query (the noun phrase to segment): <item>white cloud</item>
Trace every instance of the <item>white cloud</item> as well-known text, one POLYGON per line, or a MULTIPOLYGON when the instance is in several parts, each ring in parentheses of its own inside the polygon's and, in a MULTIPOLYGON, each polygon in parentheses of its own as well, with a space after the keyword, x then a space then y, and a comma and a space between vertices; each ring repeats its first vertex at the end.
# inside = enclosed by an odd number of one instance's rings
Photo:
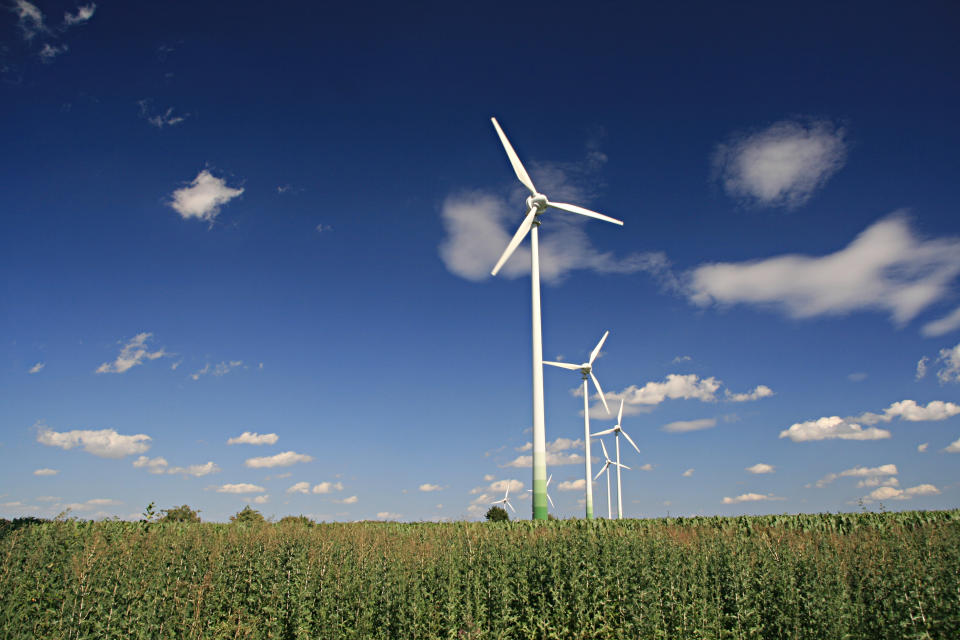
POLYGON ((861 382, 867 378, 868 374, 864 372, 855 372, 848 375, 847 378, 852 382, 861 382))
POLYGON ((950 402, 936 401, 929 402, 926 407, 919 405, 916 401, 907 399, 902 401, 893 403, 880 414, 869 412, 847 419, 854 422, 861 422, 868 425, 883 422, 889 422, 896 417, 909 422, 930 421, 940 421, 951 417, 960 414, 960 406, 950 402))
POLYGON ((783 500, 784 498, 775 496, 772 494, 745 493, 733 498, 729 497, 724 497, 722 502, 725 504, 734 504, 746 502, 776 500, 783 500))
POLYGON ((929 445, 929 443, 923 443, 919 445, 918 444, 917 451, 921 453, 922 453, 926 452, 929 445))
POLYGON ((242 494, 258 493, 262 493, 267 490, 263 487, 248 483, 240 483, 236 484, 225 484, 215 489, 219 493, 242 494))
POLYGON ((816 482, 816 487, 822 488, 841 477, 852 477, 871 478, 887 476, 894 476, 898 474, 898 470, 895 464, 886 464, 876 467, 869 467, 859 466, 836 473, 832 473, 828 474, 816 482))
POLYGON ((164 126, 174 126, 181 123, 187 118, 189 114, 183 115, 174 115, 174 110, 172 106, 163 112, 153 112, 150 108, 150 100, 141 100, 137 103, 140 107, 140 116, 144 119, 151 125, 161 130, 164 126))
POLYGON ((194 381, 199 380, 200 377, 208 374, 216 377, 220 377, 225 375, 234 369, 242 366, 244 361, 238 360, 234 361, 226 361, 216 364, 212 369, 210 363, 208 363, 201 369, 189 375, 194 381))
POLYGON ((88 511, 106 506, 114 506, 122 504, 122 502, 113 499, 97 498, 95 499, 91 499, 81 503, 72 503, 65 505, 65 508, 76 511, 88 511))
POLYGON ((915 376, 917 380, 923 379, 927 373, 927 365, 929 361, 929 357, 924 356, 917 362, 916 372, 915 376))
POLYGON ((170 355, 162 348, 151 353, 146 346, 146 342, 152 337, 152 333, 144 332, 137 335, 122 347, 121 351, 113 363, 104 362, 96 369, 96 373, 123 373, 135 366, 142 364, 144 360, 153 360, 170 355))
POLYGON ((43 425, 38 425, 37 441, 44 445, 55 446, 67 450, 80 446, 87 452, 100 457, 117 458, 145 452, 149 449, 151 438, 145 434, 129 435, 122 435, 113 429, 91 430, 73 430, 66 432, 56 432, 43 425))
POLYGON ((654 467, 651 463, 645 463, 645 464, 638 467, 639 470, 644 471, 652 471, 654 467))
POLYGON ((746 393, 731 393, 729 389, 725 390, 726 399, 731 402, 742 402, 753 401, 775 395, 771 388, 765 385, 758 385, 753 391, 746 393))
POLYGON ((35 374, 39 372, 44 369, 45 365, 45 363, 43 362, 39 362, 29 369, 29 373, 31 374, 35 374))
POLYGON ((780 433, 779 438, 789 437, 793 442, 799 442, 832 439, 859 440, 869 440, 889 438, 891 435, 889 431, 872 427, 865 429, 858 424, 849 422, 837 416, 833 416, 795 424, 780 433))
POLYGON ((38 54, 42 62, 47 63, 52 62, 54 58, 64 53, 68 50, 68 46, 65 44, 58 46, 52 45, 45 42, 38 54))
POLYGON ((771 474, 775 472, 775 466, 763 463, 758 463, 744 469, 753 474, 771 474))
POLYGON ((262 496, 257 496, 253 498, 252 502, 256 504, 264 504, 268 502, 271 496, 267 495, 260 495, 262 496))
POLYGON ((489 482, 494 480, 495 476, 492 474, 485 474, 483 478, 485 482, 489 482))
POLYGON ((70 14, 69 12, 65 12, 64 17, 64 23, 69 26, 72 26, 84 23, 91 19, 95 12, 96 8, 96 3, 91 3, 88 5, 83 5, 77 8, 76 14, 70 14))
POLYGON ((727 143, 718 145, 714 155, 714 168, 728 194, 754 204, 793 208, 801 205, 844 164, 846 153, 843 130, 828 122, 816 121, 806 123, 787 121, 781 121, 758 133, 736 136, 727 143))
POLYGON ((396 520, 402 517, 402 514, 385 511, 381 511, 376 514, 378 519, 389 520, 396 520))
MULTIPOLYGON (((582 455, 574 453, 568 454, 547 452, 546 457, 546 464, 549 466, 556 466, 576 464, 585 464, 585 459, 582 455)), ((533 455, 522 455, 501 466, 505 467, 526 468, 532 467, 533 455)))
POLYGON ((426 492, 440 491, 444 488, 439 485, 427 483, 423 483, 418 487, 419 491, 426 492))
POLYGON ((358 502, 358 496, 354 495, 340 500, 334 500, 334 502, 341 504, 354 504, 358 502))
POLYGON ((302 463, 309 462, 313 460, 311 456, 303 454, 299 454, 292 451, 288 451, 271 456, 250 458, 245 461, 245 466, 252 468, 260 468, 283 467, 290 466, 297 463, 302 463))
POLYGON ((221 471, 219 467, 211 461, 203 464, 197 464, 186 467, 178 466, 170 467, 168 461, 162 457, 157 457, 152 459, 147 456, 140 456, 137 460, 133 462, 133 466, 137 468, 145 468, 150 474, 180 474, 200 477, 221 471))
POLYGON ((957 239, 923 240, 914 236, 904 215, 895 214, 868 227, 844 249, 822 257, 790 255, 740 263, 718 263, 701 265, 691 272, 688 294, 691 301, 698 305, 743 303, 780 308, 792 318, 805 318, 823 315, 842 315, 858 310, 871 309, 888 311, 897 325, 905 324, 926 308, 947 294, 951 283, 960 271, 960 243, 957 239))
POLYGON ((274 433, 266 434, 259 434, 255 432, 244 431, 240 436, 228 438, 227 445, 241 444, 260 445, 268 444, 271 445, 278 441, 278 435, 274 433))
POLYGON ((39 33, 47 32, 48 30, 44 23, 44 16, 37 6, 25 0, 14 0, 14 5, 10 8, 18 15, 18 26, 26 40, 30 40, 39 33))
POLYGON ((677 433, 708 429, 714 427, 717 422, 715 418, 700 419, 687 421, 678 421, 672 422, 661 427, 662 431, 670 433, 677 433))
POLYGON ((926 324, 922 327, 921 332, 925 337, 937 337, 952 332, 960 327, 960 307, 959 307, 944 317, 926 324))
MULTIPOLYGON (((943 451, 950 453, 960 453, 960 438, 946 447, 943 451)), ((925 445, 920 445, 923 446, 925 445)))
POLYGON ((297 493, 308 494, 310 491, 310 482, 299 482, 293 485, 286 490, 286 493, 297 493))
MULTIPOLYGON (((446 233, 439 248, 440 257, 450 272, 468 280, 478 281, 490 278, 490 272, 509 242, 523 218, 522 207, 510 206, 503 199, 484 192, 466 192, 449 196, 442 205, 441 217, 446 233)), ((582 227, 587 218, 551 209, 544 216, 544 231, 540 240, 540 261, 541 279, 545 282, 559 282, 572 270, 589 270, 599 273, 634 273, 642 270, 660 276, 670 271, 663 253, 634 253, 624 258, 615 258, 612 253, 597 251, 582 227)), ((520 245, 498 275, 511 279, 530 274, 530 252, 528 242, 520 245)), ((554 200, 559 197, 548 193, 554 200)))
POLYGON ((313 486, 312 491, 315 494, 325 494, 330 493, 335 490, 340 491, 344 488, 341 482, 333 483, 329 481, 325 481, 313 486))
POLYGON ((557 486, 558 491, 585 491, 586 483, 584 478, 580 478, 572 481, 561 481, 557 486))
POLYGON ((960 382, 960 342, 952 348, 941 349, 937 361, 945 366, 936 373, 941 384, 945 384, 951 382, 960 382))
POLYGON ((51 476, 56 475, 60 472, 58 470, 47 468, 41 468, 33 471, 33 475, 38 476, 51 476))
POLYGON ((684 355, 682 356, 678 356, 673 359, 672 362, 674 364, 691 361, 692 357, 688 355, 684 355))
POLYGON ((885 478, 878 476, 877 476, 864 479, 857 482, 857 488, 862 488, 886 486, 899 486, 899 481, 897 477, 893 476, 885 478))
POLYGON ((215 177, 208 170, 202 170, 191 183, 190 186, 175 190, 170 204, 184 219, 193 218, 198 218, 212 223, 219 213, 221 207, 242 194, 245 189, 227 187, 224 179, 215 177))
POLYGON ((915 496, 936 495, 940 493, 939 489, 931 484, 922 484, 902 490, 889 486, 884 486, 876 489, 863 499, 864 502, 869 502, 892 499, 897 500, 908 500, 915 496))
POLYGON ((691 477, 694 473, 695 469, 693 468, 689 468, 691 469, 688 469, 682 473, 682 477, 691 477))
MULTIPOLYGON (((573 449, 584 450, 584 443, 583 439, 574 439, 559 437, 553 441, 546 441, 545 448, 548 453, 557 453, 573 449)), ((527 442, 521 447, 515 449, 522 452, 533 450, 533 446, 532 442, 527 442)))
POLYGON ((473 502, 484 501, 489 497, 487 492, 494 494, 499 494, 498 499, 506 491, 508 486, 511 494, 517 493, 525 486, 522 481, 515 479, 502 479, 491 482, 488 486, 481 486, 471 489, 470 494, 472 495, 481 494, 480 498, 478 498, 473 502))
POLYGON ((695 374, 669 374, 665 380, 660 382, 648 382, 642 387, 632 385, 619 392, 607 392, 605 396, 608 402, 623 399, 625 404, 625 414, 636 413, 643 410, 635 408, 638 406, 655 406, 669 399, 695 399, 704 402, 716 402, 716 392, 723 383, 713 377, 701 379, 695 374))

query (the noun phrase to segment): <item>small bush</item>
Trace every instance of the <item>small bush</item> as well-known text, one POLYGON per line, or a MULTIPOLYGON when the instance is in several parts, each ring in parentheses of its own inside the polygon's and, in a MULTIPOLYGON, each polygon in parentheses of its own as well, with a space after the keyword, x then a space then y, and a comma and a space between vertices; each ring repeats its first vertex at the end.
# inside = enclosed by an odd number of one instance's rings
POLYGON ((194 510, 185 504, 180 506, 165 510, 164 515, 160 518, 160 522, 200 522, 199 510, 194 510))
POLYGON ((505 509, 497 506, 492 506, 487 512, 485 516, 486 520, 490 522, 504 522, 509 521, 509 515, 505 509))
POLYGON ((230 523, 261 523, 265 522, 265 519, 261 513, 248 505, 241 511, 230 517, 230 523))

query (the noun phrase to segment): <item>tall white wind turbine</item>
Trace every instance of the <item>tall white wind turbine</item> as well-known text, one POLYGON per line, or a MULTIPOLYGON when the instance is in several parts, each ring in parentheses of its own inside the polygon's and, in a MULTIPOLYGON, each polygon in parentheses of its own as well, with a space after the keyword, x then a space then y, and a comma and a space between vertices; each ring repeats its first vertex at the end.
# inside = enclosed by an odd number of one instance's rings
POLYGON ((622 398, 618 413, 617 422, 615 426, 609 429, 593 434, 593 437, 597 437, 612 433, 616 433, 616 453, 617 475, 618 501, 618 519, 622 519, 622 489, 620 473, 620 468, 624 465, 620 465, 620 453, 619 438, 621 433, 639 454, 640 450, 630 436, 621 427, 624 402, 622 398))
POLYGON ((584 404, 585 475, 586 483, 586 518, 593 519, 593 496, 592 487, 590 431, 589 412, 589 397, 588 380, 592 380, 595 387, 607 412, 610 413, 603 392, 595 375, 592 370, 592 365, 610 332, 606 331, 592 352, 588 361, 578 365, 570 363, 548 361, 544 361, 544 364, 580 372, 582 376, 584 404))
POLYGON ((608 519, 612 519, 610 480, 609 467, 612 465, 617 465, 619 474, 619 468, 622 467, 627 469, 631 469, 612 460, 609 456, 602 440, 600 442, 606 462, 600 471, 593 480, 598 479, 605 471, 607 476, 607 490, 608 512, 608 519))
POLYGON ((491 119, 518 179, 531 193, 526 202, 528 211, 520 226, 491 272, 494 277, 527 235, 531 236, 531 265, 533 386, 533 518, 544 520, 548 518, 546 491, 546 460, 541 327, 538 230, 541 215, 550 207, 622 225, 623 222, 581 207, 564 203, 552 202, 543 194, 538 192, 496 119, 491 119))
MULTIPOLYGON (((549 485, 552 480, 552 473, 547 479, 545 487, 545 491, 547 499, 551 507, 556 508, 550 496, 548 491, 549 485)), ((527 492, 532 493, 532 489, 528 489, 527 492)))
POLYGON ((495 505, 504 504, 516 513, 516 511, 512 504, 510 503, 508 498, 509 494, 510 482, 508 479, 504 498, 498 500, 491 503, 491 506, 495 505))

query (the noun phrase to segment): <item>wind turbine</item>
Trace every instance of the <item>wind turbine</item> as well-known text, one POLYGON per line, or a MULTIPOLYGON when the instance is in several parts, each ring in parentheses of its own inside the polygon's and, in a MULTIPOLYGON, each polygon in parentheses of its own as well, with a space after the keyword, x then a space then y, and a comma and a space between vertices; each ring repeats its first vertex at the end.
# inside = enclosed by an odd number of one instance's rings
MULTIPOLYGON (((545 492, 549 503, 552 508, 556 509, 551 497, 549 496, 548 489, 550 483, 552 479, 552 473, 547 479, 545 487, 545 492)), ((532 489, 529 489, 526 491, 532 493, 532 489)))
POLYGON ((531 268, 533 384, 533 519, 548 519, 546 492, 546 457, 543 382, 543 368, 540 299, 538 231, 541 215, 550 207, 622 225, 622 221, 574 205, 549 201, 545 195, 538 192, 496 119, 491 119, 518 179, 531 193, 526 202, 528 212, 491 273, 494 277, 528 233, 531 238, 531 268))
POLYGON ((592 371, 592 365, 610 332, 606 331, 592 352, 588 361, 579 365, 561 362, 544 361, 544 364, 571 370, 580 371, 583 383, 584 411, 585 468, 586 488, 586 518, 593 519, 593 503, 590 438, 589 407, 588 379, 592 380, 595 387, 608 414, 610 413, 602 390, 596 377, 592 371))
POLYGON ((505 495, 502 499, 492 502, 491 505, 506 504, 512 510, 516 513, 515 509, 509 501, 508 498, 509 492, 510 482, 508 479, 505 495))
POLYGON ((629 470, 630 468, 623 465, 610 459, 604 444, 602 440, 600 441, 606 462, 603 467, 593 479, 594 480, 598 479, 605 471, 607 474, 607 487, 608 509, 608 518, 612 519, 611 495, 610 486, 610 480, 609 467, 615 464, 618 468, 618 474, 620 466, 629 470))
POLYGON ((622 398, 618 413, 617 422, 615 426, 609 429, 593 434, 593 437, 597 437, 611 433, 616 433, 616 464, 618 465, 617 472, 618 504, 618 519, 622 519, 622 490, 621 485, 620 468, 624 465, 620 465, 620 455, 619 438, 621 433, 635 449, 639 454, 640 450, 630 436, 621 427, 624 402, 622 398))

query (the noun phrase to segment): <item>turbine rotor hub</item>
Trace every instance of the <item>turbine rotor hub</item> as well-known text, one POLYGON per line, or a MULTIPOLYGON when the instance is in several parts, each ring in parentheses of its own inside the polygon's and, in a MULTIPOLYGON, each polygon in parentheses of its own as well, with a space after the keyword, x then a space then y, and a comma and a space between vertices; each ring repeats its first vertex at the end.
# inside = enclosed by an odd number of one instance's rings
POLYGON ((529 196, 526 201, 528 209, 535 209, 536 211, 535 215, 539 216, 541 214, 547 209, 548 200, 546 196, 538 192, 537 194, 529 196))

